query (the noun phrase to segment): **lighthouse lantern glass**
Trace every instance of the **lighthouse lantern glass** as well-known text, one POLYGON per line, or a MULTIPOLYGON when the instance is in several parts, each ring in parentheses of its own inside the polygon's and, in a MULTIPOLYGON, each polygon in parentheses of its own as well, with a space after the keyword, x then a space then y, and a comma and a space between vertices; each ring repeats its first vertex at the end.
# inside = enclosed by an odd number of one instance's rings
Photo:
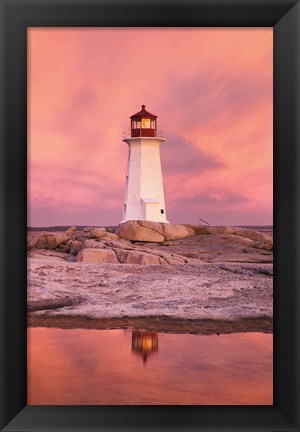
POLYGON ((146 129, 150 129, 150 119, 142 118, 142 128, 146 129))

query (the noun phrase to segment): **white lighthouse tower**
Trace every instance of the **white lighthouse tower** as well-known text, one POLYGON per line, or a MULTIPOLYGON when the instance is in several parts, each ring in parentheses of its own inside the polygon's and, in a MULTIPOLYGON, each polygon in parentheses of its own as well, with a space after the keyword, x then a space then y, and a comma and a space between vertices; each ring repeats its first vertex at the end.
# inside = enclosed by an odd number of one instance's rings
POLYGON ((157 222, 167 222, 162 177, 160 157, 160 144, 166 140, 157 136, 157 116, 146 111, 144 105, 142 105, 142 110, 130 117, 131 121, 131 137, 122 140, 127 143, 129 148, 128 163, 126 178, 126 185, 122 223, 131 220, 145 220, 157 222))

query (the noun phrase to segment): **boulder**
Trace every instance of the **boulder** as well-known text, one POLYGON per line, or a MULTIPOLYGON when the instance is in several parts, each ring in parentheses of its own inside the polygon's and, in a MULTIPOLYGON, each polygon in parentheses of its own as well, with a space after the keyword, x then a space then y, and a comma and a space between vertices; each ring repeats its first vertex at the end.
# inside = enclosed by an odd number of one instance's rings
POLYGON ((115 249, 119 262, 123 263, 124 264, 133 264, 154 265, 159 265, 163 263, 165 264, 168 263, 158 256, 150 254, 144 252, 134 251, 127 251, 123 249, 115 249))
POLYGON ((267 251, 272 251, 273 249, 273 241, 268 240, 264 242, 263 249, 267 251))
POLYGON ((120 238, 119 236, 113 233, 107 232, 106 232, 104 236, 99 238, 102 240, 119 240, 120 238))
POLYGON ((219 226, 221 227, 206 227, 207 233, 212 234, 230 234, 238 236, 247 238, 253 241, 272 241, 272 237, 270 235, 250 229, 246 228, 234 227, 225 227, 219 226))
POLYGON ((188 237, 195 235, 195 233, 193 229, 187 226, 175 224, 166 223, 162 223, 163 229, 164 239, 167 240, 171 240, 183 238, 188 237))
POLYGON ((122 249, 117 248, 115 249, 114 250, 114 251, 116 254, 120 263, 124 263, 125 260, 127 255, 127 251, 122 249))
POLYGON ((89 232, 94 228, 92 227, 87 227, 89 226, 83 228, 83 232, 89 232))
POLYGON ((76 232, 76 226, 72 226, 66 230, 67 235, 68 234, 72 234, 76 232))
POLYGON ((143 227, 157 232, 162 235, 163 235, 163 227, 161 223, 157 222, 147 221, 140 220, 136 222, 143 227))
POLYGON ((232 234, 239 236, 248 238, 254 241, 270 241, 272 242, 273 240, 271 236, 262 232, 259 232, 254 230, 243 228, 235 228, 227 227, 225 231, 234 229, 233 230, 232 234))
POLYGON ((90 234, 89 232, 79 231, 75 231, 77 232, 72 235, 72 239, 78 239, 76 240, 82 241, 86 239, 89 239, 90 238, 90 234))
POLYGON ((152 229, 150 228, 150 224, 146 223, 147 226, 142 225, 141 222, 145 223, 147 221, 128 221, 119 225, 115 232, 118 236, 124 239, 132 241, 153 242, 164 242, 164 236, 159 232, 160 224, 158 223, 151 222, 152 229), (155 230, 153 229, 154 225, 157 229, 155 230))
POLYGON ((113 250, 103 249, 85 248, 87 249, 83 249, 78 253, 77 257, 77 261, 89 263, 100 263, 98 264, 107 263, 119 263, 116 253, 113 250))
POLYGON ((58 246, 57 245, 56 239, 54 234, 42 234, 37 240, 35 247, 38 249, 54 249, 58 246))
POLYGON ((39 232, 28 232, 27 235, 27 250, 31 250, 31 249, 35 248, 38 241, 41 236, 41 233, 39 232))
POLYGON ((82 248, 83 246, 82 242, 77 240, 73 240, 75 241, 71 241, 69 248, 70 253, 74 255, 77 255, 82 248))
POLYGON ((115 226, 107 226, 106 229, 106 231, 113 233, 114 233, 117 227, 115 226))
POLYGON ((91 227, 92 228, 88 231, 90 232, 92 236, 97 237, 100 235, 102 235, 106 232, 106 228, 104 227, 97 228, 91 227))
POLYGON ((262 241, 255 243, 253 247, 257 249, 261 249, 265 250, 269 252, 273 251, 273 242, 272 240, 268 240, 266 241, 262 241))
POLYGON ((101 242, 97 241, 93 239, 87 239, 83 241, 83 244, 84 248, 93 248, 102 249, 104 248, 104 244, 101 242))
POLYGON ((68 240, 59 246, 59 251, 62 252, 66 253, 70 252, 70 248, 71 244, 73 241, 71 238, 70 240, 68 240))
POLYGON ((106 246, 113 248, 117 248, 129 250, 135 250, 137 247, 130 242, 122 239, 118 239, 120 240, 106 240, 103 242, 105 246, 106 246))
POLYGON ((188 225, 183 225, 185 226, 192 229, 193 230, 195 235, 205 234, 209 234, 208 228, 209 228, 208 226, 198 225, 186 224, 188 225))
POLYGON ((156 265, 160 265, 160 258, 157 256, 149 254, 143 252, 131 251, 126 252, 125 258, 124 258, 122 262, 124 263, 131 264, 156 265))
POLYGON ((51 233, 45 233, 39 236, 39 237, 36 243, 35 247, 39 249, 54 249, 58 247, 60 245, 68 240, 70 236, 67 233, 63 232, 55 232, 51 233))
POLYGON ((70 237, 70 235, 66 233, 62 232, 53 233, 53 234, 55 238, 56 244, 58 246, 63 243, 67 241, 70 237))
MULTIPOLYGON (((208 226, 206 229, 208 234, 225 234, 225 227, 221 226, 216 226, 212 227, 208 226)), ((227 234, 230 234, 232 229, 232 227, 228 227, 227 234)))
POLYGON ((154 222, 148 221, 140 221, 128 221, 118 226, 115 232, 117 234, 122 238, 132 241, 151 242, 155 242, 160 243, 166 240, 170 240, 179 239, 195 235, 194 231, 191 227, 187 226, 174 224, 154 222))
POLYGON ((118 240, 119 238, 119 236, 113 233, 107 232, 104 227, 104 229, 100 228, 93 228, 90 232, 91 237, 103 240, 118 240))

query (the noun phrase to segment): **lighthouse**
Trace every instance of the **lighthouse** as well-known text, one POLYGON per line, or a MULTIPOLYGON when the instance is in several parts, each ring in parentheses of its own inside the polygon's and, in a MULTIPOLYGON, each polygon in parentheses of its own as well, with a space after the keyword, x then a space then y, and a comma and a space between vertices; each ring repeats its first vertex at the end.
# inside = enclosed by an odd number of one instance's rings
POLYGON ((142 110, 131 116, 131 132, 129 138, 124 138, 123 142, 127 143, 129 152, 126 179, 126 183, 122 223, 131 220, 144 220, 158 222, 167 222, 163 186, 160 156, 160 144, 166 140, 157 136, 157 116, 145 110, 145 105, 142 105, 142 110))

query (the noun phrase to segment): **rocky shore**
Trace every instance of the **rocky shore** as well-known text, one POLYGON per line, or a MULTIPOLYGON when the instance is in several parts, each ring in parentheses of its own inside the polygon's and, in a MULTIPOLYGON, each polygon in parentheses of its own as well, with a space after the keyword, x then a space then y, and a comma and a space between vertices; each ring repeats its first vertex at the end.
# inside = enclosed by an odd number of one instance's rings
POLYGON ((273 243, 272 236, 245 228, 223 227, 210 227, 156 223, 143 221, 130 221, 113 229, 87 227, 78 231, 74 226, 63 232, 28 231, 28 324, 34 326, 52 326, 68 328, 80 327, 89 328, 145 328, 160 331, 202 333, 226 333, 236 331, 272 331, 273 291, 273 243))

